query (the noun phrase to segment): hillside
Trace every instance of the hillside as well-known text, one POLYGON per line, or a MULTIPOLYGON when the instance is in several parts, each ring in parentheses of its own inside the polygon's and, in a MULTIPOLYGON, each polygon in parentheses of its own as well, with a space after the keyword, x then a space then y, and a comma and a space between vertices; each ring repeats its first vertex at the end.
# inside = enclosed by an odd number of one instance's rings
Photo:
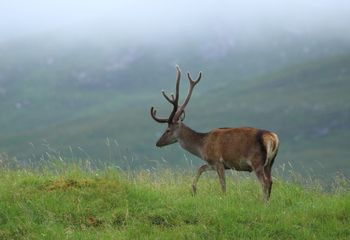
POLYGON ((316 182, 310 182, 304 187, 296 181, 286 183, 279 178, 275 179, 271 201, 267 204, 263 203, 260 187, 257 181, 228 174, 228 194, 222 195, 215 175, 205 175, 199 182, 199 191, 196 197, 191 196, 189 188, 193 175, 188 172, 167 170, 132 172, 122 172, 113 168, 102 170, 88 170, 88 166, 66 165, 62 162, 42 171, 0 168, 0 239, 175 239, 277 239, 348 239, 350 235, 349 227, 350 219, 350 201, 349 182, 345 179, 339 179, 333 182, 332 192, 324 193, 316 182))
MULTIPOLYGON (((281 166, 290 163, 303 174, 333 177, 340 172, 350 176, 349 153, 346 143, 350 133, 349 99, 350 55, 340 53, 341 49, 347 53, 347 48, 339 43, 339 49, 320 44, 311 46, 312 50, 320 47, 323 51, 310 51, 316 54, 298 54, 296 49, 303 49, 303 45, 292 45, 284 51, 290 58, 280 58, 280 52, 287 44, 280 43, 263 51, 231 48, 223 55, 207 58, 201 47, 196 48, 190 57, 184 49, 174 57, 175 49, 155 56, 150 49, 124 47, 116 50, 86 45, 79 48, 69 45, 62 49, 54 41, 50 44, 30 42, 22 46, 17 43, 1 49, 3 57, 0 62, 0 109, 2 113, 0 120, 0 152, 5 152, 25 163, 34 164, 51 158, 60 157, 75 159, 87 159, 100 166, 110 163, 116 164, 124 168, 154 167, 165 162, 172 166, 187 166, 192 163, 196 165, 201 161, 185 153, 175 145, 164 149, 156 149, 154 145, 164 126, 154 123, 149 116, 150 105, 156 106, 161 114, 168 114, 168 107, 160 92, 161 88, 173 91, 175 74, 174 67, 176 57, 183 60, 178 62, 185 70, 189 68, 194 76, 196 69, 202 69, 204 76, 197 88, 187 109, 186 123, 198 131, 207 131, 215 127, 252 126, 272 130, 279 134, 282 142, 277 164, 281 166), (224 64, 218 64, 218 56, 224 64), (14 46, 20 46, 13 52, 14 46)), ((182 85, 183 95, 187 84, 185 78, 182 85)))

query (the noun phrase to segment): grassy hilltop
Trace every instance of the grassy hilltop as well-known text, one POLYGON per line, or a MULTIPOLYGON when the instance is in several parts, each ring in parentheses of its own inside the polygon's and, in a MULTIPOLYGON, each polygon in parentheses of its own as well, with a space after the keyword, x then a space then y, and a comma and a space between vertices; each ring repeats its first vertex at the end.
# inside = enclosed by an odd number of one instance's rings
POLYGON ((304 187, 296 181, 288 183, 277 177, 274 181, 271 201, 266 205, 262 200, 261 190, 257 180, 228 173, 228 195, 221 194, 216 174, 205 174, 199 182, 198 196, 193 197, 190 193, 190 184, 193 178, 189 172, 168 170, 129 172, 123 172, 114 168, 107 168, 103 170, 91 170, 88 161, 80 166, 76 165, 56 164, 53 169, 31 170, 26 169, 10 170, 4 167, 0 171, 0 239, 309 239, 350 239, 350 200, 349 181, 343 178, 336 179, 331 190, 325 193, 317 182, 310 182, 304 187))

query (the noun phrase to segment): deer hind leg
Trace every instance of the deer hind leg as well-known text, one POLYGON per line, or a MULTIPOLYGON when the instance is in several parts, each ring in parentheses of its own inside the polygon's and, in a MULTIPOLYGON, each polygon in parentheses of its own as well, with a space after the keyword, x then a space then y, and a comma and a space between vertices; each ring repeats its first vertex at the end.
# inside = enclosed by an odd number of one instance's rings
POLYGON ((263 165, 267 162, 267 157, 263 155, 259 154, 257 154, 251 159, 252 165, 252 167, 258 179, 261 184, 264 197, 265 201, 268 201, 269 199, 272 184, 271 177, 271 173, 270 169, 271 169, 269 165, 265 166, 263 165))
POLYGON ((206 164, 202 165, 198 170, 195 178, 193 181, 192 186, 192 194, 195 195, 197 190, 197 183, 202 173, 209 170, 213 170, 213 169, 210 165, 206 164))
POLYGON ((216 170, 218 174, 221 186, 222 191, 225 195, 226 192, 226 188, 225 173, 225 166, 222 164, 217 164, 216 166, 216 170))
POLYGON ((267 200, 269 199, 271 194, 272 186, 273 183, 271 174, 272 168, 272 166, 276 157, 277 153, 277 150, 272 156, 268 156, 266 162, 267 160, 267 164, 264 165, 264 174, 266 178, 267 190, 267 200))
POLYGON ((270 199, 271 192, 272 186, 271 168, 270 166, 266 166, 265 168, 264 166, 264 170, 266 189, 264 191, 265 195, 265 199, 268 200, 270 199))
POLYGON ((266 196, 267 194, 266 198, 268 198, 265 200, 269 200, 271 193, 272 185, 273 183, 271 173, 271 166, 265 166, 264 169, 264 174, 266 178, 265 182, 266 181, 267 188, 266 192, 267 190, 266 196))
POLYGON ((269 197, 271 189, 272 182, 270 182, 270 181, 267 176, 266 177, 265 171, 263 166, 260 166, 254 170, 255 173, 262 186, 263 193, 264 197, 264 200, 267 201, 269 200, 269 197))

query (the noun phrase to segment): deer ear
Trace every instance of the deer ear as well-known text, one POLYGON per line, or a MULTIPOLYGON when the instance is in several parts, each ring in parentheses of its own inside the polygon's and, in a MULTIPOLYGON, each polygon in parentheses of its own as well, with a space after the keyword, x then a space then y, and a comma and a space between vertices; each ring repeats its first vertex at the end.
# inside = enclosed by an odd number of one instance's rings
POLYGON ((181 122, 185 119, 185 112, 184 110, 180 116, 180 118, 179 118, 181 122))

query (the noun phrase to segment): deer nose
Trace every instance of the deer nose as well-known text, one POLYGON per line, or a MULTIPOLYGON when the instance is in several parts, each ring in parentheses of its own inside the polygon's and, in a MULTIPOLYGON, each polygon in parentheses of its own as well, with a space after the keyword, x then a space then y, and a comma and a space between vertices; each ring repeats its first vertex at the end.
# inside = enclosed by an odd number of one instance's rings
POLYGON ((165 142, 161 140, 161 139, 159 139, 156 144, 157 147, 162 147, 166 145, 168 145, 163 143, 165 142))

